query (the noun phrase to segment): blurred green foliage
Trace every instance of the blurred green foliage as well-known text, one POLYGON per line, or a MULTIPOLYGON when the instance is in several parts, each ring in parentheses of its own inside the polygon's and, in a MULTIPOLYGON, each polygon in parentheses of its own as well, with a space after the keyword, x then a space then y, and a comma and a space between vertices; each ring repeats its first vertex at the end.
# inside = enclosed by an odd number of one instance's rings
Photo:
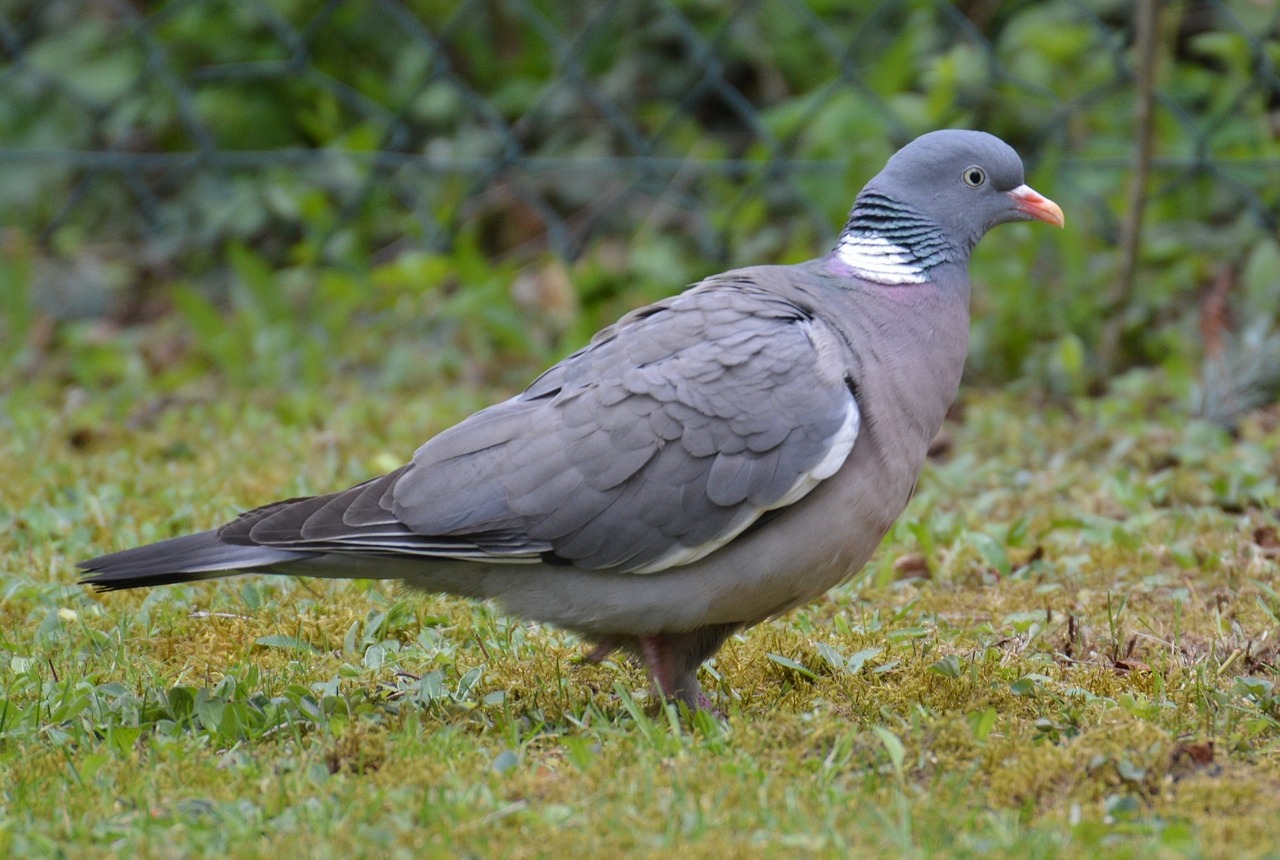
MULTIPOLYGON (((970 377, 994 383, 1023 378, 1054 394, 1081 393, 1097 383, 1091 348, 1103 323, 1100 306, 1117 274, 1135 136, 1131 4, 1106 0, 866 3, 686 0, 669 4, 562 3, 549 0, 180 3, 156 7, 11 0, 0 12, 0 379, 13 380, 34 370, 96 386, 128 378, 169 388, 214 369, 239 386, 310 383, 337 372, 362 372, 371 384, 400 386, 437 372, 509 381, 571 348, 626 308, 671 292, 726 265, 798 261, 820 252, 839 226, 857 188, 907 139, 938 126, 978 127, 1003 136, 1025 155, 1032 184, 1064 205, 1069 227, 1060 236, 1016 226, 993 233, 974 260, 975 318, 970 377)), ((1280 11, 1249 0, 1184 0, 1161 4, 1155 151, 1136 288, 1123 314, 1122 365, 1159 365, 1190 389, 1204 355, 1202 298, 1215 282, 1225 282, 1219 366, 1272 367, 1272 312, 1280 297, 1276 109, 1280 99, 1280 11)))
POLYGON ((0 856, 46 856, 108 844, 119 854, 417 851, 503 857, 552 845, 603 853, 1058 856, 1242 856, 1274 850, 1280 699, 1276 691, 1278 434, 1274 409, 1251 416, 1237 437, 1184 415, 1187 394, 1206 415, 1231 416, 1275 397, 1280 365, 1276 336, 1280 11, 1259 0, 1167 0, 1162 7, 1155 150, 1135 292, 1123 308, 1123 373, 1095 400, 1100 307, 1117 276, 1135 136, 1131 4, 1113 0, 553 2, 549 0, 230 0, 152 4, 119 0, 5 0, 0 9, 0 530, 10 538, 0 558, 0 779, 5 785, 0 856), (865 577, 722 651, 711 676, 733 719, 663 726, 636 704, 644 673, 626 664, 570 667, 577 640, 438 597, 402 601, 381 585, 252 580, 101 599, 71 582, 74 559, 203 527, 264 499, 328 491, 395 467, 419 441, 509 391, 619 315, 729 265, 799 261, 825 249, 859 187, 901 143, 940 125, 990 129, 1026 156, 1030 184, 1064 205, 1067 230, 1012 224, 991 234, 976 254, 971 378, 1011 384, 1011 393, 968 395, 953 437, 865 577))

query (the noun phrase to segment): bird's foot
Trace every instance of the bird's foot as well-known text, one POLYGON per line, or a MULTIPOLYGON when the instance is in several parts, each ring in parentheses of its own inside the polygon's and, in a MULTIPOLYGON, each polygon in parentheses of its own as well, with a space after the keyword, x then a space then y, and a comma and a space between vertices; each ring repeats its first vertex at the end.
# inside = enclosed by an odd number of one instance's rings
POLYGON ((726 716, 713 702, 705 693, 699 691, 697 698, 697 711, 704 711, 719 720, 725 720, 726 716))

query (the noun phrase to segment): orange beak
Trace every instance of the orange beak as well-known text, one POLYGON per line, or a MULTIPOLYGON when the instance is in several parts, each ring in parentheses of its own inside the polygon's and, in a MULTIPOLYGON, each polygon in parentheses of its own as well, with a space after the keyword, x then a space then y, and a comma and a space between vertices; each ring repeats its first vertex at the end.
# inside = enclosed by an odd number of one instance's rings
POLYGON ((1061 228, 1064 226, 1064 216, 1060 207, 1055 203, 1024 184, 1007 193, 1013 200, 1018 210, 1033 219, 1045 222, 1061 228))

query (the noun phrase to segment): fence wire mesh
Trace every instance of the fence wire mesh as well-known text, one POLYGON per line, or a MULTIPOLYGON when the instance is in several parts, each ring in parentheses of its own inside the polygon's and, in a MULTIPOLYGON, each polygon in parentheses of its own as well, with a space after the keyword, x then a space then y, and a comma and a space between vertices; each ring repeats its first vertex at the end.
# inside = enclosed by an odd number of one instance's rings
MULTIPOLYGON (((1134 4, 1104 0, 909 2, 649 0, 370 0, 177 0, 157 4, 122 0, 5 0, 0 6, 0 217, 7 230, 57 255, 126 266, 129 280, 216 268, 227 244, 242 241, 275 262, 376 263, 411 247, 444 248, 464 237, 491 253, 550 251, 571 258, 598 241, 669 233, 710 260, 779 257, 831 234, 857 187, 899 145, 929 127, 966 126, 988 129, 1013 143, 1057 196, 1074 197, 1104 239, 1120 233, 1125 176, 1135 156, 1134 4)), ((1257 0, 1188 0, 1161 4, 1154 98, 1155 149, 1147 201, 1169 200, 1189 221, 1241 221, 1243 230, 1270 231, 1279 213, 1280 10, 1257 0)))

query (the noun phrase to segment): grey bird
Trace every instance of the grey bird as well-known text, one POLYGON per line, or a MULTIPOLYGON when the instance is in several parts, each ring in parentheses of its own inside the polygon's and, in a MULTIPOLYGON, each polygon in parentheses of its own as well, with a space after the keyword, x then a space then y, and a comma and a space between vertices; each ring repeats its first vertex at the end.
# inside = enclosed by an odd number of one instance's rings
POLYGON ((402 580, 415 588, 496 601, 506 612, 573 630, 594 645, 593 660, 623 648, 642 659, 658 692, 696 709, 706 704, 696 673, 731 634, 812 600, 859 571, 905 506, 960 381, 968 341, 969 257, 980 237, 997 224, 1033 219, 1063 226, 1062 209, 1024 184, 1023 164, 1013 149, 993 135, 948 129, 923 135, 897 152, 859 194, 832 252, 801 265, 744 267, 709 277, 682 293, 631 312, 533 381, 521 394, 478 412, 423 444, 407 465, 338 493, 269 503, 215 529, 107 555, 79 564, 97 589, 117 590, 254 573, 402 580))

